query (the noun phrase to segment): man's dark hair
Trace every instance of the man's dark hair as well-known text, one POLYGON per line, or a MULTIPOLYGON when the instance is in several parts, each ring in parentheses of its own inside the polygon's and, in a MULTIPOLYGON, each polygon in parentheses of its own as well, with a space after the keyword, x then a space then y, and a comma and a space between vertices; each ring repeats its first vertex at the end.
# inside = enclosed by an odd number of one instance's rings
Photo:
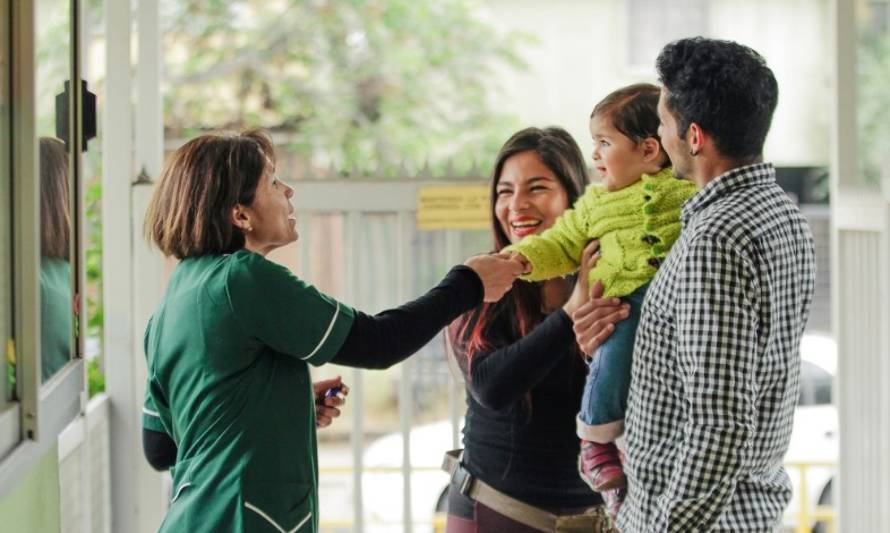
POLYGON ((714 139, 717 148, 722 155, 737 161, 749 160, 761 155, 778 97, 778 87, 775 77, 762 56, 752 49, 734 42, 695 37, 675 41, 665 46, 657 58, 656 67, 660 81, 667 90, 667 106, 677 120, 679 134, 684 135, 691 123, 695 122, 714 139))

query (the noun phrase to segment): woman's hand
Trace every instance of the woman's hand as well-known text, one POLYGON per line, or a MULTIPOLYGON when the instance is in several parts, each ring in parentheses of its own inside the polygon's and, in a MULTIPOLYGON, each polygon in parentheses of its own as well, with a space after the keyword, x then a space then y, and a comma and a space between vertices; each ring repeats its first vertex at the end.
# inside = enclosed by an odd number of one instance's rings
POLYGON ((349 387, 342 383, 341 377, 338 376, 332 379, 319 381, 313 384, 313 390, 315 399, 316 427, 326 427, 330 425, 335 417, 339 417, 341 413, 338 407, 342 406, 345 402, 345 397, 349 392, 349 387))
POLYGON ((478 255, 468 259, 464 264, 474 270, 481 280, 484 286, 484 302, 495 302, 501 299, 505 293, 509 291, 517 277, 522 274, 525 267, 520 261, 503 257, 499 255, 478 255))
POLYGON ((597 281, 592 288, 589 301, 580 306, 571 316, 574 323, 573 327, 578 344, 585 355, 592 355, 607 338, 611 335, 615 328, 614 324, 626 318, 629 314, 629 305, 621 302, 620 298, 602 298, 603 288, 601 282, 597 281))
POLYGON ((563 307, 564 311, 571 317, 580 307, 590 299, 589 276, 590 271, 596 264, 599 257, 598 250, 598 241, 594 240, 587 244, 582 254, 581 261, 581 265, 577 274, 577 278, 574 289, 569 299, 563 307))

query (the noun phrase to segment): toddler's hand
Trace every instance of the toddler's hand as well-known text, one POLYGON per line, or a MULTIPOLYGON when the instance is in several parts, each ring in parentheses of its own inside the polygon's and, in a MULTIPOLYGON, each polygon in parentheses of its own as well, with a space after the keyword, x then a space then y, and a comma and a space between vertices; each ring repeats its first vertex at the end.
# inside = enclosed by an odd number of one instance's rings
POLYGON ((522 270, 520 275, 525 275, 530 274, 532 270, 532 266, 530 262, 521 254, 512 250, 507 252, 501 252, 497 255, 506 259, 516 262, 521 266, 522 270))
POLYGON ((522 272, 522 266, 516 261, 512 260, 496 255, 480 255, 469 258, 464 264, 474 270, 481 280, 484 286, 484 302, 496 302, 511 288, 515 280, 522 272))

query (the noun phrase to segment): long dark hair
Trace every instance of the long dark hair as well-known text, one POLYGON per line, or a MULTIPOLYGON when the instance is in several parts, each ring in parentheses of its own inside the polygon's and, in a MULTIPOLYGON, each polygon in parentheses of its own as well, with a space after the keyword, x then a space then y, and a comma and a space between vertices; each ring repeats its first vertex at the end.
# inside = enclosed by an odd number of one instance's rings
MULTIPOLYGON (((533 127, 521 130, 508 139, 498 153, 491 178, 490 193, 490 205, 494 250, 499 251, 511 243, 495 216, 496 188, 506 161, 519 153, 531 151, 538 155, 543 164, 551 170, 567 193, 569 206, 574 204, 588 183, 588 173, 584 158, 578 145, 568 132, 559 127, 537 128, 533 127)), ((492 324, 499 319, 508 320, 517 338, 525 335, 543 320, 541 283, 517 281, 509 292, 497 303, 483 305, 459 318, 449 329, 449 334, 460 365, 465 374, 469 376, 469 366, 475 354, 492 349, 487 333, 492 324)))

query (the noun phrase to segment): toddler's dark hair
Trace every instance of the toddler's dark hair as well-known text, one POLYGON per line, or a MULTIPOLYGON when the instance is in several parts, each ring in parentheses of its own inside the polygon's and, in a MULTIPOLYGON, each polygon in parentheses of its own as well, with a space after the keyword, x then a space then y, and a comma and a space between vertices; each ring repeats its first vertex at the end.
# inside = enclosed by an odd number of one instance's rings
MULTIPOLYGON (((591 114, 591 118, 598 116, 610 120, 616 129, 637 144, 650 137, 655 138, 661 146, 661 141, 658 131, 660 120, 658 116, 657 109, 660 93, 660 87, 649 83, 637 83, 617 90, 609 94, 596 105, 591 114)), ((662 145, 661 150, 665 158, 663 167, 670 166, 670 161, 662 145)))
POLYGON ((617 130, 638 144, 650 136, 659 140, 658 129, 660 122, 657 112, 657 108, 660 92, 659 87, 648 83, 638 83, 617 90, 609 94, 596 105, 591 114, 591 118, 598 116, 609 119, 617 130))

